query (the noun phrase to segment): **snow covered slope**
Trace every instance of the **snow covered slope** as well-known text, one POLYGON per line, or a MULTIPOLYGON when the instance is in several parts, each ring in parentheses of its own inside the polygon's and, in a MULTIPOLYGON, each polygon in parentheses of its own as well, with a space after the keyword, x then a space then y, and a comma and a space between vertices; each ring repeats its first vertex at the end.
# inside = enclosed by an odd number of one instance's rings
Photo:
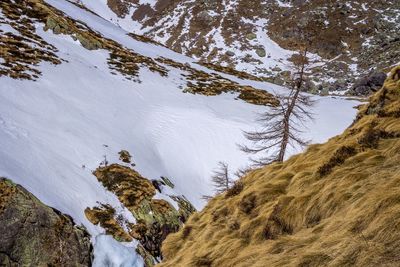
MULTIPOLYGON (((53 47, 53 53, 59 60, 56 65, 45 59, 30 65, 35 76, 34 80, 4 75, 10 68, 6 54, 0 54, 1 71, 0 78, 0 176, 8 177, 21 184, 45 203, 71 215, 77 223, 84 224, 97 242, 95 265, 101 266, 107 260, 122 266, 135 263, 141 267, 142 261, 133 251, 107 237, 99 236, 104 230, 91 224, 84 215, 84 209, 100 203, 109 203, 129 219, 133 220, 117 198, 103 187, 92 174, 106 155, 108 162, 118 162, 118 151, 125 149, 131 152, 138 172, 149 178, 169 177, 176 184, 175 193, 185 195, 198 209, 205 205, 201 199, 202 194, 212 194, 208 177, 219 161, 224 160, 234 169, 245 166, 248 161, 247 155, 238 150, 237 144, 245 142, 241 131, 252 129, 257 126, 255 122, 256 113, 268 107, 235 100, 237 93, 212 96, 184 93, 180 90, 188 83, 185 71, 166 64, 156 63, 169 71, 167 76, 150 70, 143 62, 138 71, 138 81, 128 79, 123 73, 110 69, 110 50, 104 49, 87 50, 76 37, 68 34, 55 34, 50 30, 44 31, 45 24, 36 18, 30 31, 53 47)), ((74 20, 103 36, 140 55, 153 59, 161 56, 177 62, 195 65, 194 60, 171 51, 163 47, 137 41, 128 36, 126 31, 99 17, 65 0, 45 0, 49 4, 74 20)), ((321 142, 340 132, 352 122, 356 112, 353 108, 356 102, 343 99, 321 98, 315 108, 316 120, 308 125, 308 134, 314 142, 321 142)), ((17 30, 6 16, 4 6, 0 14, 1 19, 0 32, 4 42, 9 34, 22 37, 29 47, 38 48, 40 43, 21 29, 17 30)), ((236 82, 272 92, 286 90, 272 84, 245 80, 220 74, 236 82)), ((209 73, 213 72, 200 66, 194 67, 209 73)), ((19 74, 23 73, 23 67, 19 67, 19 74)), ((136 244, 124 244, 133 248, 136 244)))

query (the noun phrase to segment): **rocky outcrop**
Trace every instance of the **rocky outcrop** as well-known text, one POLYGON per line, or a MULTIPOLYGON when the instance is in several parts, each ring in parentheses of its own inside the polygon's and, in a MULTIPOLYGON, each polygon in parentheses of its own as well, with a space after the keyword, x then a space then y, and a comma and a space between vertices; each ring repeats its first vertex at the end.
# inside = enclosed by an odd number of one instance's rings
POLYGON ((380 89, 384 83, 384 82, 387 77, 386 73, 380 72, 372 72, 372 73, 356 81, 349 93, 350 95, 361 96, 367 96, 374 93, 380 89))
POLYGON ((75 225, 71 217, 45 205, 34 196, 21 186, 13 183, 5 178, 0 178, 0 266, 12 267, 21 266, 90 266, 92 259, 92 246, 90 241, 90 237, 84 227, 75 225))
MULTIPOLYGON (((138 240, 140 245, 137 247, 137 251, 144 259, 146 266, 152 266, 162 258, 161 247, 162 243, 169 234, 177 232, 183 225, 189 217, 196 210, 184 196, 170 196, 171 202, 176 201, 178 210, 168 201, 161 199, 154 199, 157 190, 162 194, 162 187, 166 186, 172 189, 174 186, 168 178, 162 176, 161 180, 150 180, 142 176, 136 171, 130 167, 124 166, 117 164, 111 164, 111 165, 99 167, 94 174, 104 187, 117 196, 120 201, 134 217, 137 222, 133 223, 127 221, 116 213, 115 209, 108 205, 101 205, 97 207, 89 208, 85 209, 85 214, 89 221, 104 228, 107 234, 112 235, 117 241, 131 241, 134 239, 138 240)), ((119 159, 125 163, 126 156, 119 159)), ((124 151, 123 155, 130 155, 128 151, 124 151)), ((132 157, 128 157, 130 161, 132 157)))

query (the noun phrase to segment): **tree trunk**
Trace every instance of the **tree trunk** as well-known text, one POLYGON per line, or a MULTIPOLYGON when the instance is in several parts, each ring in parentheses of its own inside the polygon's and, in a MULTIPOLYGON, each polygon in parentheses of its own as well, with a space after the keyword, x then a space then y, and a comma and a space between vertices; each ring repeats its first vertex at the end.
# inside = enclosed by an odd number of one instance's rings
POLYGON ((226 184, 225 187, 226 185, 226 190, 229 190, 230 185, 229 182, 229 177, 228 168, 226 167, 224 171, 225 173, 224 172, 226 184))
POLYGON ((279 162, 283 162, 289 140, 290 132, 290 118, 292 114, 298 98, 303 82, 304 77, 305 61, 307 54, 307 47, 304 51, 303 57, 303 61, 301 65, 300 74, 298 81, 295 81, 294 89, 295 91, 294 95, 289 99, 290 102, 284 116, 284 132, 277 161, 279 162))

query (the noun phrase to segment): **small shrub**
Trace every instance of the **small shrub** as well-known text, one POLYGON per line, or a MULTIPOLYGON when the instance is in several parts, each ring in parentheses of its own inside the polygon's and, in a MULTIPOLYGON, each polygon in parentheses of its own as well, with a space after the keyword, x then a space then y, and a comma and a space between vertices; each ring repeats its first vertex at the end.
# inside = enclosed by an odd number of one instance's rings
POLYGON ((209 255, 204 255, 206 256, 195 257, 192 261, 193 266, 200 267, 211 267, 212 265, 212 260, 207 256, 209 255))
POLYGON ((244 186, 243 182, 239 181, 236 181, 233 186, 229 189, 228 189, 226 193, 226 197, 232 197, 241 193, 244 187, 244 186))
POLYGON ((265 238, 267 240, 274 240, 276 237, 271 228, 270 224, 268 224, 264 227, 263 232, 263 238, 265 238))
POLYGON ((239 209, 243 212, 247 214, 248 214, 253 210, 256 205, 256 196, 252 194, 248 194, 243 197, 239 204, 239 209))
POLYGON ((318 214, 309 214, 305 219, 306 226, 309 228, 311 228, 317 225, 321 222, 321 216, 318 214))
POLYGON ((228 228, 232 231, 239 230, 240 228, 240 223, 236 220, 230 220, 228 223, 228 228))
POLYGON ((381 139, 386 139, 395 138, 399 136, 399 134, 383 131, 385 130, 381 130, 370 128, 366 131, 366 132, 358 141, 359 144, 364 148, 370 148, 374 149, 378 148, 380 138, 381 139))
POLYGON ((289 235, 293 234, 293 230, 292 226, 284 221, 281 217, 276 216, 272 218, 274 219, 273 220, 276 225, 280 230, 281 235, 282 234, 286 234, 289 235))
POLYGON ((364 148, 377 148, 378 146, 379 141, 380 137, 380 131, 377 130, 372 128, 368 128, 368 129, 364 135, 358 140, 358 143, 364 148))
POLYGON ((182 233, 182 238, 185 239, 189 236, 193 229, 193 227, 189 225, 187 225, 183 228, 182 233))
POLYGON ((131 159, 132 157, 128 151, 126 150, 122 150, 118 153, 120 156, 119 158, 122 162, 127 163, 129 163, 127 164, 131 163, 131 159))
POLYGON ((357 154, 357 150, 353 147, 349 146, 343 146, 336 150, 334 154, 331 158, 330 158, 328 162, 319 167, 317 173, 322 177, 332 172, 333 168, 344 163, 346 159, 347 159, 357 154))
POLYGON ((217 221, 218 219, 226 217, 229 213, 229 209, 226 207, 225 207, 221 209, 217 209, 212 212, 213 221, 217 221))
POLYGON ((289 235, 293 234, 293 227, 285 221, 281 214, 282 206, 282 204, 279 204, 275 205, 273 210, 263 231, 263 237, 268 240, 272 240, 277 238, 280 235, 289 235))

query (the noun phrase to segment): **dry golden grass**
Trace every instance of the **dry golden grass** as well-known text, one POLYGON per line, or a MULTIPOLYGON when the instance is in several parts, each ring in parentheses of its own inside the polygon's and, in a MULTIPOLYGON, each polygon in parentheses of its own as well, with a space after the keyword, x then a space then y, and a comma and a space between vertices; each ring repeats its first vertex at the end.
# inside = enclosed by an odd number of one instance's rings
POLYGON ((0 3, 0 12, 4 15, 0 17, 0 23, 13 28, 15 32, 0 30, 0 59, 3 59, 0 63, 0 76, 8 76, 14 79, 25 79, 34 80, 38 78, 41 74, 37 67, 40 62, 45 61, 56 65, 61 63, 61 59, 56 55, 57 49, 52 45, 48 43, 35 33, 35 23, 43 22, 43 10, 35 9, 34 1, 20 1, 2 0, 0 3))
MULTIPOLYGON (((215 96, 224 93, 238 93, 237 99, 238 98, 248 103, 258 105, 276 106, 279 105, 279 100, 273 95, 264 90, 258 89, 251 86, 245 86, 223 77, 217 73, 209 73, 193 68, 189 65, 177 62, 160 56, 156 61, 173 67, 188 72, 187 74, 183 74, 187 81, 187 85, 183 92, 197 94, 209 96, 215 96)), ((236 75, 240 78, 240 72, 231 73, 229 74, 236 75)))
POLYGON ((132 238, 125 230, 118 221, 115 209, 109 205, 102 205, 92 208, 86 208, 84 212, 86 217, 89 221, 95 225, 99 225, 106 230, 106 234, 111 235, 117 240, 124 242, 131 242, 132 238))
POLYGON ((243 190, 232 196, 221 195, 210 201, 203 211, 191 217, 183 230, 169 236, 162 246, 165 260, 160 266, 232 266, 236 267, 247 266, 399 266, 400 258, 400 78, 395 74, 400 68, 396 67, 379 92, 370 99, 370 104, 361 107, 355 123, 341 135, 333 138, 324 144, 310 146, 306 152, 295 156, 283 163, 277 163, 254 171, 242 178, 243 190))

